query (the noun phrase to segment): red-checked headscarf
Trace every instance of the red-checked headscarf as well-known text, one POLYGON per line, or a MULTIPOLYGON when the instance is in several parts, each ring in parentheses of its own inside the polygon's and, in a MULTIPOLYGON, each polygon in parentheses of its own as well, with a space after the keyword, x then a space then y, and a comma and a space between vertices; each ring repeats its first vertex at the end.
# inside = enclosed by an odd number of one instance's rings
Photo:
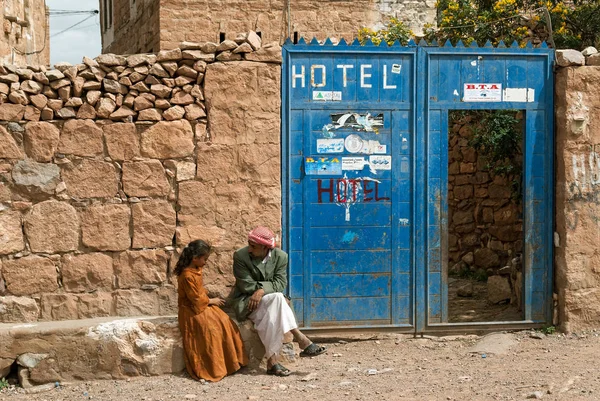
POLYGON ((271 249, 275 248, 275 236, 273 232, 266 227, 260 226, 252 230, 248 235, 248 240, 253 242, 257 244, 264 245, 271 249))

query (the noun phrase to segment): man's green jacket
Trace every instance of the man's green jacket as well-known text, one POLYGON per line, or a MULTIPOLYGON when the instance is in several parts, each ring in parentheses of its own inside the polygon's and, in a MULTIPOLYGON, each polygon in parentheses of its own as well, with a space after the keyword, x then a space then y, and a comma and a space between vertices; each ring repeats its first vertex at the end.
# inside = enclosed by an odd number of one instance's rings
POLYGON ((233 256, 233 269, 236 280, 234 291, 233 291, 231 304, 237 318, 240 322, 246 319, 250 312, 248 309, 248 300, 255 291, 262 288, 266 294, 277 292, 284 292, 287 285, 287 276, 288 254, 277 248, 271 250, 271 256, 264 264, 261 259, 254 259, 249 253, 247 246, 236 251, 233 256))

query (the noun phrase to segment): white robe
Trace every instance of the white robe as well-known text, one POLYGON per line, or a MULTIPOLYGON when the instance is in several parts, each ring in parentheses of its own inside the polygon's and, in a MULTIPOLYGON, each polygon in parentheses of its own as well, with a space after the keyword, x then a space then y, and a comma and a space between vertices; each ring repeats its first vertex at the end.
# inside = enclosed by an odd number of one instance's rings
POLYGON ((266 351, 266 357, 268 358, 275 354, 278 354, 282 347, 283 335, 293 329, 297 328, 297 324, 293 312, 287 303, 286 299, 282 293, 272 293, 264 296, 259 303, 258 308, 249 315, 249 319, 252 320, 266 351))

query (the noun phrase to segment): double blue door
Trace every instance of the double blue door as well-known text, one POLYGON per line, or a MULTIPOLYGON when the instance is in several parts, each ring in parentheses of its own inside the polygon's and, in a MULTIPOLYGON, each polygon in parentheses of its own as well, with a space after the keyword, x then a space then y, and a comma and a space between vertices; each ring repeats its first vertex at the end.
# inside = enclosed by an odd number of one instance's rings
MULTIPOLYGON (((300 325, 308 328, 383 327, 422 331, 447 323, 447 296, 445 284, 444 240, 447 226, 447 112, 459 108, 522 108, 545 112, 552 106, 550 70, 549 49, 531 49, 513 64, 514 55, 507 49, 473 49, 339 45, 306 43, 284 45, 282 127, 282 160, 284 248, 290 253, 289 290, 300 325), (511 89, 516 105, 501 96, 478 103, 477 95, 498 96, 498 91, 484 85, 496 85, 511 89), (531 65, 541 70, 535 81, 528 81, 531 65), (479 84, 479 95, 465 84, 479 84)), ((526 321, 546 321, 549 315, 548 292, 551 275, 551 250, 546 233, 551 232, 551 198, 536 201, 526 222, 532 226, 530 235, 539 251, 525 267, 543 272, 542 278, 531 271, 525 287, 526 321)), ((548 157, 531 148, 531 168, 525 168, 525 180, 531 179, 536 191, 553 187, 550 173, 535 181, 531 173, 534 166, 551 172, 551 151, 548 157)), ((552 128, 549 114, 528 113, 532 130, 545 139, 544 152, 551 146, 552 128)))

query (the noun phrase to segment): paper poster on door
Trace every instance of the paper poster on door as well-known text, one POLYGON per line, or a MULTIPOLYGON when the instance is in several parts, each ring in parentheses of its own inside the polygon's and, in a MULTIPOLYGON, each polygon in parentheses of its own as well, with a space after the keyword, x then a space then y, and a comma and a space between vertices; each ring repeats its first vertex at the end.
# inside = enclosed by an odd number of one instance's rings
POLYGON ((305 171, 306 175, 342 175, 342 164, 338 158, 312 157, 306 157, 305 162, 305 171))
POLYGON ((317 153, 321 154, 332 153, 344 153, 344 138, 330 138, 332 139, 326 138, 328 139, 317 139, 317 153))
POLYGON ((342 170, 347 170, 345 171, 352 170, 359 170, 357 171, 363 170, 364 166, 369 164, 365 158, 363 157, 343 157, 342 160, 342 170))
POLYGON ((464 83, 464 92, 463 101, 468 102, 498 102, 502 101, 502 84, 498 83, 464 83))
POLYGON ((392 162, 391 156, 370 156, 369 159, 369 163, 371 167, 375 170, 391 170, 392 162))

